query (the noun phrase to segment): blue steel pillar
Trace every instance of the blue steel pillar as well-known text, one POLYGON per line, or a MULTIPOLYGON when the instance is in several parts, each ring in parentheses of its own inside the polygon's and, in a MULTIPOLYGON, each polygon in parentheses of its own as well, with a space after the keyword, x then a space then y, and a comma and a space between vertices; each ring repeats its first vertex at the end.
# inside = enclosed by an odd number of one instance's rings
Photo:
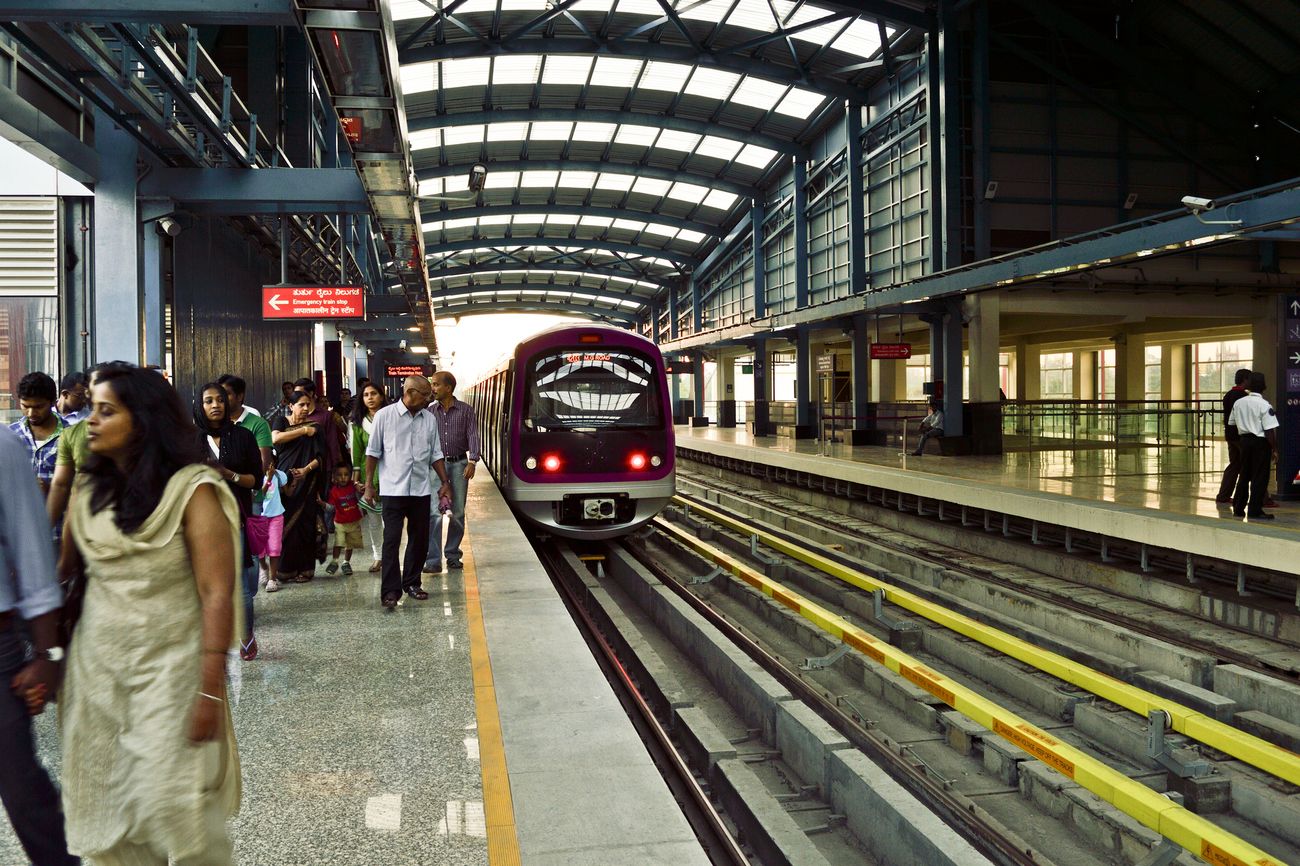
POLYGON ((764 209, 761 203, 755 200, 751 209, 751 221, 753 268, 753 290, 752 303, 754 320, 766 318, 765 258, 762 227, 764 216, 764 209))
POLYGON ((944 388, 943 406, 945 436, 961 437, 965 432, 964 414, 963 347, 963 322, 960 301, 948 303, 943 319, 943 356, 942 360, 944 388))
POLYGON ((861 119, 862 107, 851 103, 847 107, 846 124, 847 146, 849 237, 849 269, 851 290, 854 295, 864 292, 867 286, 865 236, 865 204, 863 180, 863 162, 861 119))
POLYGON ((808 249, 806 179, 806 164, 796 157, 794 164, 793 218, 794 224, 795 268, 795 289, 796 309, 801 309, 807 306, 809 301, 808 249))
POLYGON ((154 221, 144 225, 141 240, 140 279, 142 363, 163 366, 165 358, 164 324, 163 273, 163 238, 154 221))
POLYGON ((813 361, 811 355, 810 328, 801 325, 796 332, 796 421, 794 435, 796 439, 814 438, 815 432, 811 394, 811 373, 813 361))
POLYGON ((852 408, 853 420, 849 442, 854 445, 884 444, 875 440, 877 436, 875 416, 876 412, 875 404, 870 401, 870 340, 869 319, 866 314, 857 314, 852 318, 851 358, 852 408))
POLYGON ((137 142, 130 134, 117 127, 107 115, 95 109, 95 145, 101 167, 94 198, 94 272, 92 340, 92 362, 119 360, 139 363, 141 359, 140 257, 139 252, 140 225, 137 201, 137 142))
POLYGON ((708 426, 709 420, 704 413, 705 399, 704 352, 697 351, 692 353, 692 367, 694 406, 694 411, 690 422, 692 427, 708 426))
POLYGON ((769 367, 766 338, 755 338, 753 342, 754 359, 753 366, 753 389, 754 397, 753 432, 755 436, 766 436, 771 434, 770 415, 770 401, 769 367))
POLYGON ((702 332, 703 328, 703 312, 701 294, 701 287, 693 275, 690 281, 690 293, 692 309, 692 334, 698 334, 702 332))
POLYGON ((927 52, 927 104, 929 132, 931 271, 935 272, 960 264, 960 176, 962 155, 958 122, 959 106, 957 90, 957 35, 952 23, 951 0, 938 0, 935 27, 928 33, 927 52))
POLYGON ((668 294, 668 310, 669 314, 668 335, 670 341, 678 339, 679 335, 678 318, 678 287, 674 285, 669 287, 668 294))

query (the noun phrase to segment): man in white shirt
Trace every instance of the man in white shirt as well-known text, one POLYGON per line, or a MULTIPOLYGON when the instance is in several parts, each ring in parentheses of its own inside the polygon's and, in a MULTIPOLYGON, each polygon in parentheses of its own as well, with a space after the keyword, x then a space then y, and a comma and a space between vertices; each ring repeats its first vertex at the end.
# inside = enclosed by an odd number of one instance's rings
POLYGON ((920 427, 921 436, 916 448, 912 453, 912 456, 921 456, 929 439, 934 438, 942 438, 944 434, 943 426, 944 420, 941 402, 937 399, 931 399, 929 403, 931 411, 922 422, 920 427))
POLYGON ((1229 425, 1236 427, 1240 435, 1241 467, 1233 500, 1233 512, 1235 516, 1258 520, 1271 520, 1275 517, 1263 510, 1272 460, 1276 447, 1276 431, 1279 425, 1274 409, 1262 395, 1266 385, 1265 374, 1256 371, 1251 373, 1247 385, 1248 394, 1235 402, 1228 420, 1229 425))
POLYGON ((428 551, 431 498, 451 495, 437 422, 433 415, 425 411, 433 395, 432 385, 424 375, 406 378, 401 400, 383 407, 376 412, 367 449, 364 499, 373 506, 376 499, 376 480, 383 491, 383 517, 384 529, 381 601, 386 610, 395 608, 403 592, 415 599, 424 600, 429 596, 421 587, 421 568, 428 551), (398 555, 404 523, 408 538, 406 553, 399 572, 398 555), (430 469, 442 484, 435 493, 431 483, 430 469))

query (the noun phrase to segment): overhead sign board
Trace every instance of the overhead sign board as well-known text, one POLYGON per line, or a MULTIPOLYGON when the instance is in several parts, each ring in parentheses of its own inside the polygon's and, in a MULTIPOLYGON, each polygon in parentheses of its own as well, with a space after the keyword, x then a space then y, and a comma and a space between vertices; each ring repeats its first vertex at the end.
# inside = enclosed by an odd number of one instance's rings
POLYGON ((835 355, 831 353, 819 355, 816 360, 817 371, 821 373, 835 372, 835 355))
POLYGON ((363 286, 263 286, 262 307, 263 318, 268 320, 275 319, 319 320, 328 319, 360 319, 365 317, 365 295, 363 286))
POLYGON ((431 371, 426 367, 421 365, 401 364, 385 364, 385 376, 391 378, 405 378, 411 376, 427 376, 431 375, 431 371))
POLYGON ((889 360, 910 359, 912 347, 910 343, 871 343, 870 348, 870 360, 889 360))

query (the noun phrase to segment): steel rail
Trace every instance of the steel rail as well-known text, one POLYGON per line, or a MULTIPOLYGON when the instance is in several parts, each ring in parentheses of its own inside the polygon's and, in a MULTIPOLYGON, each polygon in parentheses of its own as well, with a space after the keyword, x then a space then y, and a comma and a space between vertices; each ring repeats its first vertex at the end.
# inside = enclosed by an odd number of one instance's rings
POLYGON ((683 809, 684 814, 714 866, 751 866, 750 862, 701 787, 652 709, 635 685, 630 674, 570 586, 559 574, 562 569, 574 573, 574 568, 555 545, 541 543, 536 546, 540 557, 602 671, 610 683, 669 788, 683 809))
MULTIPOLYGON (((1249 863, 1261 866, 1281 866, 1282 861, 1150 789, 1085 752, 1062 741, 968 687, 937 672, 833 612, 774 581, 739 560, 659 517, 654 520, 658 529, 880 665, 887 667, 984 727, 1005 738, 1122 811, 1192 853, 1212 863, 1249 863)), ((1216 725, 1228 729, 1227 745, 1255 759, 1252 763, 1271 774, 1286 777, 1260 755, 1281 761, 1300 762, 1300 756, 1225 726, 1187 708, 1142 691, 893 586, 831 562, 828 558, 699 505, 693 509, 744 534, 759 536, 769 546, 867 591, 884 590, 888 600, 950 629, 1028 663, 1056 677, 1071 682, 1070 671, 1086 673, 1075 684, 1120 705, 1143 698, 1144 711, 1160 709, 1188 736, 1206 743, 1206 731, 1216 725)))

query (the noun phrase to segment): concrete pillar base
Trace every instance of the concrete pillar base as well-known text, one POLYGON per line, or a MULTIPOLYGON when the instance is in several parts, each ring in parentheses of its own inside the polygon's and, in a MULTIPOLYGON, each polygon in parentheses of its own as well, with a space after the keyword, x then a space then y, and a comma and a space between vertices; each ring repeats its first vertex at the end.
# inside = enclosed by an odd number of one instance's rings
POLYGON ((793 438, 798 439, 812 439, 816 438, 816 431, 814 425, 808 424, 797 424, 793 426, 793 438))
POLYGON ((965 408, 967 415, 967 434, 971 442, 969 453, 985 455, 1003 454, 1001 402, 969 403, 965 408))
POLYGON ((709 426, 709 418, 706 416, 692 416, 690 420, 690 427, 705 427, 709 426))
POLYGON ((717 426, 721 428, 734 428, 736 425, 736 400, 720 400, 718 403, 718 415, 717 426))
POLYGON ((773 431, 770 422, 770 412, 769 401, 763 400, 756 400, 754 403, 754 410, 753 417, 750 422, 754 436, 767 436, 772 435, 773 431))
POLYGON ((856 446, 883 446, 887 444, 887 434, 883 431, 875 429, 855 429, 848 432, 849 436, 849 444, 856 446))

